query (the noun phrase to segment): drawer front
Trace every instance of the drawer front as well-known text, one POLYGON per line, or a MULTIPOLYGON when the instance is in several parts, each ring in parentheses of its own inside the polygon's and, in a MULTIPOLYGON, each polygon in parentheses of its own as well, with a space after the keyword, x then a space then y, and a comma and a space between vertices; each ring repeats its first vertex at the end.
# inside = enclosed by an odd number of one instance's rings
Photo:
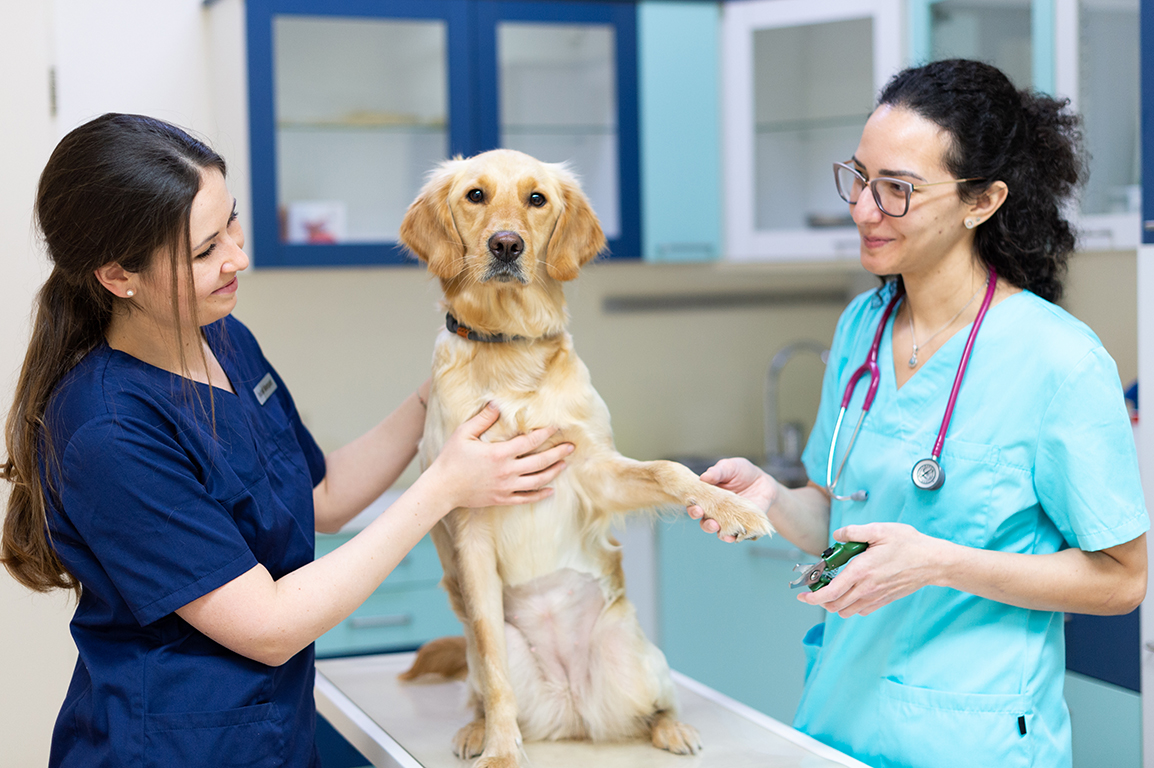
POLYGON ((348 618, 316 641, 317 656, 327 656, 415 647, 435 637, 462 634, 461 626, 449 606, 448 597, 436 581, 426 581, 402 590, 378 589, 348 618))
MULTIPOLYGON (((435 546, 427 534, 401 561, 383 583, 382 588, 389 590, 412 582, 437 581, 442 577, 442 570, 435 546)), ((355 533, 324 534, 318 533, 316 537, 315 552, 318 559, 339 547, 351 539, 355 533)))

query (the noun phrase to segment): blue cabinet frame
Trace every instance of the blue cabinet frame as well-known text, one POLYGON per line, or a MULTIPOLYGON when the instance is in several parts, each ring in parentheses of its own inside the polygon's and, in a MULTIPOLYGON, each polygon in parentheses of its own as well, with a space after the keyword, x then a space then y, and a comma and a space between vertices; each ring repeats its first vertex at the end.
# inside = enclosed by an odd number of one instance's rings
POLYGON ((1140 50, 1140 79, 1142 150, 1142 174, 1143 188, 1142 217, 1143 225, 1142 244, 1154 244, 1154 9, 1149 2, 1142 2, 1140 8, 1140 38, 1142 42, 1140 50))
POLYGON ((313 267, 415 264, 398 243, 316 244, 288 244, 280 241, 277 205, 277 143, 273 47, 273 19, 283 15, 444 20, 447 26, 449 155, 469 156, 499 146, 499 105, 496 33, 498 23, 505 20, 568 23, 608 23, 616 28, 620 216, 622 233, 608 244, 611 258, 641 258, 641 214, 636 3, 609 1, 594 2, 499 2, 490 0, 258 0, 246 0, 253 237, 259 267, 313 267))

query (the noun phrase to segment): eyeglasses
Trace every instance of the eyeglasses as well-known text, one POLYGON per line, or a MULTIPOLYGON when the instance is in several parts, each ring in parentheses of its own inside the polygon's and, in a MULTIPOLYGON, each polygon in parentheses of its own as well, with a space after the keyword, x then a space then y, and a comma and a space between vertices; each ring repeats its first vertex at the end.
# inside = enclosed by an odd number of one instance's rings
POLYGON ((982 180, 978 178, 952 180, 915 185, 907 181, 886 177, 879 177, 868 181, 852 166, 836 161, 833 166, 837 190, 842 199, 852 205, 856 204, 862 192, 868 186, 879 209, 885 214, 892 217, 903 217, 908 211, 911 194, 915 190, 938 185, 982 180))

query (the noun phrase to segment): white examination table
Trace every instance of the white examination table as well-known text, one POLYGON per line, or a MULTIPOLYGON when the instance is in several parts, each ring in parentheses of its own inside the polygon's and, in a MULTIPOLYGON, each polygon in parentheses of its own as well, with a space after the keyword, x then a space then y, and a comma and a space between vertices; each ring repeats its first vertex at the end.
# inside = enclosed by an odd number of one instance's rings
MULTIPOLYGON (((318 660, 315 692, 318 711, 377 768, 468 768, 471 764, 452 755, 451 738, 472 716, 465 706, 464 682, 401 684, 395 676, 409 667, 414 654, 406 653, 318 660)), ((868 766, 674 671, 682 720, 698 728, 705 748, 695 756, 677 756, 654 748, 646 741, 594 745, 587 742, 529 742, 524 747, 533 768, 803 768, 864 768, 868 766)))

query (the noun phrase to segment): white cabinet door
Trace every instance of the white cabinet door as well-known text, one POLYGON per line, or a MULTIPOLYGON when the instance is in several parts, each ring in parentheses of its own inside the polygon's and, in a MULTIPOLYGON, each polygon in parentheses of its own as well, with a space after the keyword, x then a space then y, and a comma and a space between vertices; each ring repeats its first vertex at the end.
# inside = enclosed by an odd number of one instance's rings
POLYGON ((878 90, 904 63, 900 1, 890 0, 764 0, 723 5, 722 38, 726 256, 736 261, 857 258, 859 241, 846 207, 835 191, 831 163, 848 159, 855 149, 878 90))

